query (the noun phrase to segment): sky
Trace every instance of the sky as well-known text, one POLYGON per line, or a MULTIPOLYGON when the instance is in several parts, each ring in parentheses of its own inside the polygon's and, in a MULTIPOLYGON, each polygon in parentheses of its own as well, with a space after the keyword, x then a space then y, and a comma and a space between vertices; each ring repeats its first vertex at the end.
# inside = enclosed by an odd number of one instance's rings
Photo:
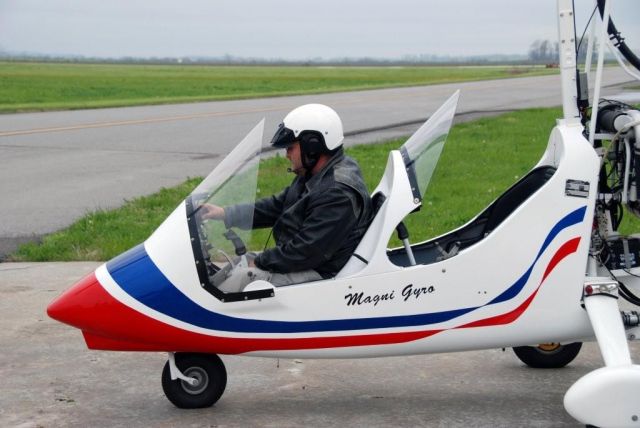
MULTIPOLYGON (((0 0, 0 51, 108 57, 187 57, 194 56, 217 57, 228 55, 236 57, 273 58, 292 60, 370 57, 388 59, 400 59, 411 55, 466 56, 497 54, 526 54, 532 42, 538 39, 557 40, 556 0, 225 0, 0 0)), ((612 7, 616 24, 632 47, 640 45, 640 0, 615 0, 612 7)), ((579 32, 583 29, 593 5, 593 0, 575 0, 579 32)))

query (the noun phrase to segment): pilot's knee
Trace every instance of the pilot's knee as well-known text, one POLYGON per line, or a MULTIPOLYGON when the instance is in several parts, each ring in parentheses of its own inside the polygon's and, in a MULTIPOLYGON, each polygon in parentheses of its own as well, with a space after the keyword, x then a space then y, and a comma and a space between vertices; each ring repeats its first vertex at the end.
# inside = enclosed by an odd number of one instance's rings
POLYGON ((273 274, 272 272, 266 271, 256 267, 248 268, 247 275, 249 281, 247 285, 252 282, 259 280, 270 282, 272 278, 273 274))
POLYGON ((271 273, 254 267, 234 267, 228 275, 226 279, 220 284, 218 288, 225 293, 238 292, 242 291, 247 285, 257 280, 262 280, 269 281, 271 278, 271 273))

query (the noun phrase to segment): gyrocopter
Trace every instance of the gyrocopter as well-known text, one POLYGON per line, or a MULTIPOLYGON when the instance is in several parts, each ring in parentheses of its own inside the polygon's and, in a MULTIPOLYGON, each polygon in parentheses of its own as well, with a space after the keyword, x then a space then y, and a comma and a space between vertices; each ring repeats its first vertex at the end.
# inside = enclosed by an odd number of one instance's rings
POLYGON ((211 407, 221 396, 226 386, 226 369, 217 354, 293 358, 352 358, 419 354, 513 347, 521 360, 532 367, 563 367, 575 358, 583 341, 596 339, 606 365, 584 376, 568 389, 563 401, 568 412, 582 423, 600 426, 640 426, 640 367, 632 363, 627 341, 640 337, 640 313, 619 310, 619 296, 639 307, 640 273, 640 236, 621 236, 617 231, 623 208, 640 217, 640 111, 629 105, 599 98, 607 29, 622 55, 637 69, 640 64, 608 18, 611 0, 596 2, 602 19, 599 55, 591 110, 584 73, 577 73, 575 27, 571 0, 558 0, 559 47, 564 117, 554 126, 545 152, 535 167, 465 225, 436 238, 391 249, 386 248, 398 225, 421 206, 454 116, 459 93, 453 94, 399 149, 390 151, 383 177, 371 195, 377 209, 370 226, 345 267, 334 278, 279 287, 258 279, 239 292, 226 293, 217 288, 213 277, 237 255, 242 264, 248 232, 226 229, 223 222, 205 221, 197 214, 202 204, 251 204, 256 200, 264 121, 260 122, 144 243, 103 264, 49 305, 48 315, 81 330, 88 348, 99 350, 167 352, 169 358, 162 374, 162 386, 169 400, 179 408, 211 407))

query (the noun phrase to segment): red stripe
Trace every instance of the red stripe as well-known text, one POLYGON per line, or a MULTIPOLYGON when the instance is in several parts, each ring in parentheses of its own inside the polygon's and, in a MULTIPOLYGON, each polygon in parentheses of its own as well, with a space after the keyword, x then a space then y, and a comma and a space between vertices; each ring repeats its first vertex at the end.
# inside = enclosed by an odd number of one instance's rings
POLYGON ((479 320, 456 327, 457 328, 463 328, 480 327, 500 325, 508 324, 516 320, 527 308, 530 304, 537 293, 538 289, 536 289, 531 296, 515 309, 507 313, 492 317, 479 320))
POLYGON ((521 316, 533 300, 543 282, 545 281, 547 277, 553 270, 563 259, 577 250, 581 238, 577 237, 568 241, 559 248, 550 261, 544 273, 539 285, 529 297, 519 306, 510 312, 496 316, 479 320, 457 327, 458 328, 480 327, 509 324, 521 316))
POLYGON ((235 354, 256 351, 281 350, 314 349, 378 345, 409 342, 428 337, 442 331, 437 330, 346 336, 283 339, 273 338, 231 338, 201 334, 180 329, 151 318, 117 301, 101 287, 95 287, 93 299, 103 302, 91 311, 91 324, 98 326, 108 326, 108 338, 97 331, 83 331, 87 345, 91 349, 142 351, 162 351, 203 352, 227 354, 235 354), (117 338, 127 338, 122 340, 117 338))
MULTIPOLYGON (((94 275, 86 278, 82 291, 81 301, 86 303, 91 302, 90 306, 77 307, 72 316, 61 320, 82 329, 88 347, 92 349, 138 351, 162 351, 197 352, 228 354, 235 354, 260 351, 320 349, 393 344, 409 342, 429 337, 445 330, 439 329, 407 332, 304 338, 246 338, 213 336, 192 332, 175 327, 147 316, 125 305, 114 298, 96 281, 94 275), (93 285, 87 284, 94 281, 93 285)), ((558 249, 547 266, 539 286, 524 302, 512 311, 499 315, 471 322, 454 328, 466 328, 492 326, 508 324, 518 319, 531 303, 545 279, 563 259, 577 250, 580 240, 579 236, 567 242, 558 249)), ((69 307, 65 307, 59 302, 57 306, 52 304, 49 309, 51 315, 69 314, 69 307)))
POLYGON ((545 281, 546 278, 550 273, 557 265, 557 264, 567 256, 577 251, 581 239, 579 236, 568 241, 560 247, 558 251, 554 255, 548 265, 546 269, 542 278, 541 283, 545 281))

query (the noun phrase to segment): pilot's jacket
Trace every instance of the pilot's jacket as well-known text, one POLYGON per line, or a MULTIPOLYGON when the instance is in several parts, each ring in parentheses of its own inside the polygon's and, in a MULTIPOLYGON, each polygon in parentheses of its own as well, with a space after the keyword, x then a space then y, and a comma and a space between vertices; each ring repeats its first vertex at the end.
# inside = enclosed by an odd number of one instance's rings
POLYGON ((272 227, 276 246, 259 254, 254 262, 258 268, 272 272, 285 273, 314 269, 324 278, 334 277, 346 263, 359 243, 370 222, 372 214, 371 200, 357 163, 340 150, 329 161, 321 171, 310 177, 296 177, 290 186, 284 189, 280 194, 258 200, 255 205, 243 204, 225 207, 225 226, 230 227, 235 226, 243 229, 272 227), (251 216, 253 210, 253 222, 251 216))

